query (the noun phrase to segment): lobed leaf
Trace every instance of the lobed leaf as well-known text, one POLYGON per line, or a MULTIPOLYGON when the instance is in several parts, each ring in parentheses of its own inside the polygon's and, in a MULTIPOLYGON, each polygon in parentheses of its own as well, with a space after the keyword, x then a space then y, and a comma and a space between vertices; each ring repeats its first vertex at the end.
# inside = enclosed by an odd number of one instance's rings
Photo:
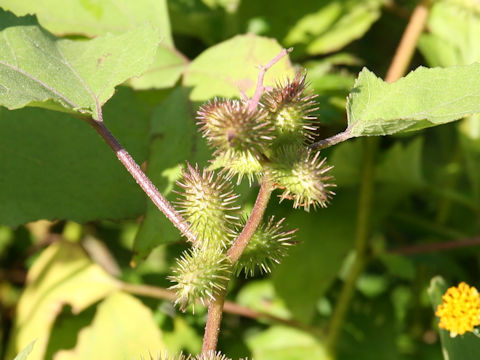
POLYGON ((470 65, 445 68, 428 68, 420 67, 403 78, 391 84, 385 82, 365 68, 360 73, 354 88, 351 92, 347 101, 348 131, 353 136, 386 135, 411 131, 450 122, 480 111, 480 64, 476 63, 470 65))
POLYGON ((159 38, 156 29, 149 25, 144 25, 124 34, 116 36, 108 35, 85 41, 59 40, 39 26, 18 26, 7 28, 0 32, 0 104, 10 109, 17 109, 26 106, 39 106, 62 111, 78 112, 92 116, 98 120, 101 106, 113 95, 115 87, 133 76, 139 75, 144 72, 153 60, 159 38))
POLYGON ((155 321, 151 310, 139 300, 128 294, 121 292, 115 292, 107 297, 99 306, 91 325, 83 329, 79 334, 77 343, 74 349, 58 352, 55 356, 55 360, 77 360, 88 359, 92 360, 115 359, 135 359, 146 358, 151 354, 156 354, 165 350, 161 338, 161 333, 155 321))
POLYGON ((118 281, 110 276, 98 265, 91 262, 80 247, 76 244, 64 242, 57 242, 44 251, 29 271, 27 279, 28 284, 18 304, 15 321, 5 359, 12 359, 15 353, 36 338, 36 344, 28 359, 30 360, 43 359, 49 339, 50 332, 57 316, 65 304, 71 305, 73 313, 78 313, 105 297, 118 288, 118 281))

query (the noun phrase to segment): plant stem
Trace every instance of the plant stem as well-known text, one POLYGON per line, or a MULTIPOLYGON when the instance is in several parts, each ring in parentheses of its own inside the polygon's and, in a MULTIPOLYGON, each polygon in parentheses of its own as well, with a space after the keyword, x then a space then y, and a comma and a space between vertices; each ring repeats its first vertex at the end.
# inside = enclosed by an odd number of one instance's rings
POLYGON ((249 100, 248 105, 248 112, 252 112, 256 110, 260 101, 262 95, 266 88, 263 85, 264 77, 267 71, 280 60, 285 56, 289 54, 294 48, 290 48, 288 49, 283 49, 276 57, 271 60, 265 65, 259 65, 260 70, 258 75, 256 87, 255 92, 251 99, 249 100))
POLYGON ((367 261, 367 255, 368 241, 370 230, 370 218, 372 206, 374 187, 375 156, 378 146, 378 138, 372 137, 363 139, 365 151, 360 191, 358 204, 356 228, 355 235, 355 260, 342 288, 340 295, 333 313, 326 342, 327 348, 332 355, 335 351, 342 326, 352 298, 356 282, 364 267, 367 261))
POLYGON ((327 148, 349 139, 353 137, 350 133, 349 129, 348 128, 343 132, 339 133, 333 136, 326 139, 321 140, 310 145, 308 147, 314 150, 319 150, 327 148))
MULTIPOLYGON (((292 327, 298 328, 316 334, 320 333, 320 329, 303 324, 294 320, 287 319, 266 313, 260 312, 233 302, 225 301, 223 308, 224 312, 241 316, 253 319, 264 319, 292 327)), ((134 284, 121 282, 120 287, 122 290, 131 294, 153 298, 166 300, 174 302, 176 300, 176 296, 175 292, 161 287, 139 284, 134 284)), ((202 304, 199 299, 198 304, 202 304)))
POLYGON ((111 148, 116 153, 117 157, 122 163, 138 184, 157 207, 180 231, 185 236, 193 243, 196 239, 195 235, 189 230, 189 225, 175 209, 171 205, 165 197, 163 197, 156 187, 141 169, 140 167, 126 150, 121 145, 105 125, 102 121, 96 121, 92 119, 87 119, 88 123, 98 132, 111 148))
POLYGON ((425 253, 442 251, 461 248, 465 247, 478 246, 480 245, 480 237, 475 237, 466 239, 441 242, 436 242, 424 244, 418 244, 410 246, 393 249, 387 252, 390 253, 404 255, 409 255, 425 253))
POLYGON ((270 199, 271 194, 274 188, 272 182, 266 172, 263 177, 262 183, 252 211, 246 224, 242 231, 234 243, 228 251, 227 254, 233 264, 237 262, 260 223, 263 217, 266 208, 270 199))
POLYGON ((202 349, 202 353, 207 353, 216 350, 222 317, 223 313, 223 309, 226 295, 226 289, 220 293, 216 296, 215 301, 210 304, 208 308, 208 312, 204 335, 202 349))
MULTIPOLYGON (((273 189, 273 185, 267 173, 265 172, 259 192, 252 211, 248 220, 242 231, 234 243, 228 251, 227 255, 232 263, 232 266, 238 260, 258 227, 262 219, 270 198, 273 189)), ((226 289, 216 296, 215 301, 210 304, 208 309, 208 313, 203 342, 202 352, 205 353, 216 350, 220 328, 226 293, 226 289)))

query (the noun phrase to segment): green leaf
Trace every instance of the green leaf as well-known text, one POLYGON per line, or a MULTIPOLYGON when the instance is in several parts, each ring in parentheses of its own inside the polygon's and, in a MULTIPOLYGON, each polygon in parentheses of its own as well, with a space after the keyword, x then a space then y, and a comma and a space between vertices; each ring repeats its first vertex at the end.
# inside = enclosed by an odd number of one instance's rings
POLYGON ((480 45, 476 40, 480 35, 480 15, 462 6, 451 1, 436 1, 432 7, 428 19, 428 34, 423 34, 419 42, 419 48, 431 66, 443 66, 466 65, 480 60, 480 45))
POLYGON ((284 43, 288 46, 298 44, 302 44, 306 45, 306 52, 310 54, 322 54, 338 50, 353 40, 360 38, 380 16, 380 8, 384 1, 382 0, 369 0, 365 1, 349 0, 335 1, 329 1, 318 10, 307 15, 300 19, 290 30, 284 39, 284 43))
POLYGON ((158 48, 157 53, 153 62, 149 69, 141 76, 132 78, 129 83, 133 88, 137 90, 170 88, 174 86, 189 64, 189 60, 178 51, 169 47, 160 44, 158 48))
MULTIPOLYGON (((35 108, 29 108, 13 111, 0 108, 0 193, 0 224, 14 226, 39 219, 68 219, 81 222, 103 219, 117 219, 132 218, 144 213, 146 203, 144 194, 107 145, 88 124, 67 114, 35 108)), ((104 106, 105 123, 123 145, 127 148, 139 164, 146 160, 148 151, 148 130, 151 105, 127 88, 120 88, 116 96, 104 106)))
POLYGON ((29 105, 86 114, 98 119, 101 107, 113 94, 115 87, 133 76, 142 74, 153 60, 159 38, 156 30, 152 26, 146 25, 119 36, 108 35, 85 41, 59 40, 38 26, 17 26, 8 28, 0 32, 0 104, 10 109, 16 109, 29 105))
POLYGON ((352 136, 385 135, 416 130, 457 120, 469 114, 480 112, 480 64, 472 64, 472 65, 430 69, 421 67, 412 72, 405 77, 391 84, 385 82, 368 70, 364 68, 359 75, 354 88, 351 92, 347 101, 348 131, 352 136))
POLYGON ((291 212, 288 217, 289 227, 300 228, 295 237, 300 243, 294 247, 274 272, 273 277, 275 288, 278 294, 284 301, 295 317, 305 322, 311 321, 316 304, 337 276, 346 255, 353 245, 355 222, 347 219, 355 219, 356 201, 357 197, 356 192, 345 189, 336 196, 328 208, 321 210, 317 213, 307 214, 299 211, 291 212))
POLYGON ((154 320, 152 312, 139 300, 127 294, 121 292, 117 292, 110 295, 99 305, 92 324, 88 327, 83 329, 79 335, 76 347, 71 350, 58 352, 55 357, 56 360, 78 360, 89 359, 93 360, 116 359, 136 359, 145 358, 151 354, 163 353, 164 346, 161 340, 161 334, 154 320))
POLYGON ((256 360, 302 360, 306 359, 313 360, 326 360, 330 359, 325 349, 319 341, 313 336, 307 333, 297 329, 281 326, 274 326, 269 329, 251 336, 246 341, 248 346, 252 352, 252 357, 256 360))
POLYGON ((187 352, 192 354, 201 352, 202 344, 202 336, 187 322, 183 314, 173 317, 173 331, 169 332, 164 330, 163 332, 164 342, 169 354, 177 354, 182 351, 187 352))
MULTIPOLYGON (((223 97, 240 97, 242 91, 250 96, 254 93, 258 75, 258 66, 266 64, 282 51, 282 47, 274 40, 249 34, 238 36, 209 48, 192 61, 185 73, 183 83, 184 87, 193 87, 190 97, 191 101, 204 101, 216 96, 223 97)), ((277 82, 284 79, 288 76, 293 76, 293 70, 288 57, 284 57, 266 73, 264 84, 272 86, 277 82)))
POLYGON ((27 359, 29 354, 32 352, 35 342, 36 341, 33 341, 25 347, 15 358, 14 360, 25 360, 27 359))
POLYGON ((376 170, 376 179, 379 181, 404 187, 415 188, 421 187, 425 182, 422 172, 422 157, 423 139, 418 137, 404 146, 399 142, 397 142, 383 154, 383 158, 376 170))
POLYGON ((49 31, 57 35, 74 34, 92 37, 109 33, 118 34, 147 23, 158 27, 160 38, 169 46, 173 45, 170 29, 170 25, 166 0, 138 0, 134 1, 126 0, 72 0, 68 1, 58 0, 38 0, 34 1, 24 0, 0 0, 0 7, 13 12, 18 16, 30 14, 36 14, 40 24, 49 31))
POLYGON ((249 308, 264 313, 287 319, 292 317, 282 300, 276 295, 274 286, 271 280, 264 279, 262 280, 258 280, 252 281, 243 286, 237 295, 236 302, 249 308))
MULTIPOLYGON (((210 156, 210 152, 201 136, 198 132, 192 115, 194 105, 189 101, 187 91, 182 88, 176 88, 155 111, 152 118, 152 133, 153 139, 151 143, 147 174, 165 197, 169 200, 173 200, 178 196, 172 192, 176 181, 181 177, 181 168, 187 161, 204 165, 210 156)), ((158 245, 175 241, 180 238, 180 233, 152 203, 148 202, 146 216, 141 225, 134 244, 134 264, 144 258, 158 245)))
MULTIPOLYGON (((440 336, 442 344, 442 352, 445 360, 457 360, 476 359, 480 351, 480 339, 471 333, 467 333, 463 335, 452 338, 447 330, 439 329, 440 336)), ((442 295, 447 291, 447 286, 444 279, 438 276, 431 280, 428 292, 434 311, 436 310, 437 306, 442 303, 442 295)))
POLYGON ((36 261, 30 270, 27 279, 28 284, 18 304, 15 319, 7 352, 6 359, 12 359, 15 353, 36 338, 36 344, 28 360, 43 359, 49 339, 50 332, 57 316, 65 304, 70 304, 73 313, 78 313, 100 300, 118 288, 118 282, 105 272, 100 266, 93 263, 87 257, 79 245, 65 242, 57 242, 46 249, 36 261))

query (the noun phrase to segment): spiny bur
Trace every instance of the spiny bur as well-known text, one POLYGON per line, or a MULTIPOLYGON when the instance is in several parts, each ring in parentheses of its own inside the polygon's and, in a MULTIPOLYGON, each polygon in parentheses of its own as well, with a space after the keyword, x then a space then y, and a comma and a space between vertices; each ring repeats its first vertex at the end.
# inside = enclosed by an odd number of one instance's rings
POLYGON ((201 107, 198 111, 197 116, 198 124, 203 135, 215 150, 213 168, 224 167, 229 177, 238 176, 238 183, 246 175, 251 183, 255 174, 262 170, 261 162, 265 152, 273 141, 274 128, 267 117, 268 113, 262 109, 249 111, 247 102, 236 100, 221 100, 215 99, 201 107))
POLYGON ((200 300, 204 305, 215 298, 217 294, 225 290, 226 285, 230 279, 231 271, 231 263, 219 247, 210 249, 202 248, 194 248, 185 251, 181 257, 177 259, 177 263, 173 270, 173 275, 168 278, 176 284, 170 287, 176 294, 176 299, 175 304, 180 304, 180 308, 184 311, 188 305, 194 305, 196 300, 200 300))
POLYGON ((325 158, 320 158, 320 153, 303 147, 289 145, 278 149, 270 164, 271 172, 276 187, 284 190, 280 197, 280 201, 287 199, 293 200, 293 208, 303 207, 308 212, 311 207, 315 208, 319 206, 326 207, 330 198, 335 193, 328 188, 336 186, 331 182, 334 178, 326 173, 332 169, 332 166, 327 166, 325 158))
POLYGON ((232 186, 224 176, 215 176, 214 172, 204 170, 200 172, 198 166, 193 167, 187 163, 187 169, 184 169, 182 179, 177 182, 178 186, 182 188, 182 191, 175 191, 183 198, 175 203, 180 210, 179 211, 190 225, 190 230, 196 234, 197 238, 194 244, 195 247, 206 246, 210 247, 215 246, 225 247, 228 242, 228 239, 235 235, 231 230, 231 226, 236 224, 238 220, 237 213, 239 206, 233 205, 239 196, 233 193, 232 186))
MULTIPOLYGON (((285 231, 283 227, 284 218, 276 223, 273 215, 269 220, 258 227, 238 261, 234 266, 234 272, 237 277, 243 271, 246 277, 250 276, 253 277, 258 270, 261 273, 270 273, 272 268, 275 264, 279 264, 281 260, 287 255, 288 248, 295 243, 291 240, 297 229, 285 231)), ((247 219, 242 217, 240 227, 236 230, 240 232, 246 224, 247 219)))
POLYGON ((284 84, 280 83, 274 88, 264 94, 261 100, 264 108, 269 114, 268 118, 275 127, 275 137, 274 146, 282 145, 290 143, 307 143, 313 141, 317 129, 316 122, 316 117, 311 114, 318 109, 315 102, 316 94, 306 94, 306 75, 303 71, 298 71, 293 81, 287 80, 284 84))

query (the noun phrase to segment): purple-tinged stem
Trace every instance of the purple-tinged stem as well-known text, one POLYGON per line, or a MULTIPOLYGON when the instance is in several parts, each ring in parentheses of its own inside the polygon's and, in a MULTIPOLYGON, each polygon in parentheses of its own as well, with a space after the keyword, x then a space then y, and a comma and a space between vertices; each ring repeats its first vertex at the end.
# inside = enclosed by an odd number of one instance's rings
POLYGON ((262 95, 265 90, 263 83, 266 72, 274 65, 285 56, 289 54, 294 48, 290 48, 288 49, 283 49, 276 57, 271 60, 265 65, 259 67, 260 69, 258 76, 256 88, 253 97, 249 100, 248 105, 248 112, 252 112, 256 110, 260 101, 262 95))
POLYGON ((168 201, 159 191, 156 187, 141 169, 140 167, 126 150, 121 145, 101 120, 99 122, 92 119, 88 119, 89 124, 97 131, 116 154, 119 159, 138 184, 157 207, 180 231, 185 236, 192 242, 196 241, 196 236, 189 230, 189 225, 175 209, 171 205, 168 201))

